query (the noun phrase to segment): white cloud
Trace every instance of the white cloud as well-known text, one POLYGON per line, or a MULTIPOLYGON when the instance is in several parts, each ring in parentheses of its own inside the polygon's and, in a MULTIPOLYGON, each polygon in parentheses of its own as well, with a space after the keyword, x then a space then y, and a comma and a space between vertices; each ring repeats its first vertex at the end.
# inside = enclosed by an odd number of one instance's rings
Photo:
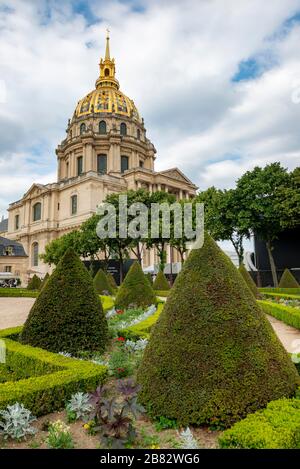
POLYGON ((300 104, 293 103, 292 94, 300 79, 299 51, 300 29, 297 23, 288 34, 274 34, 300 7, 300 0, 275 0, 271 2, 224 0, 170 0, 145 2, 85 1, 99 21, 89 24, 84 16, 73 11, 71 2, 9 0, 9 9, 3 8, 7 2, 0 0, 0 81, 5 83, 6 99, 0 105, 0 213, 3 213, 8 203, 20 197, 33 181, 51 182, 55 174, 56 164, 55 147, 64 136, 67 119, 71 117, 78 99, 92 89, 98 73, 99 55, 103 54, 105 29, 109 24, 111 31, 111 51, 116 60, 117 74, 122 90, 134 99, 145 120, 148 133, 158 150, 157 169, 177 165, 202 188, 212 185, 229 188, 242 172, 258 164, 279 160, 292 169, 300 160, 300 137, 299 130, 300 104), (241 61, 255 55, 275 58, 275 65, 259 78, 247 82, 233 83, 231 79, 236 72, 241 61))

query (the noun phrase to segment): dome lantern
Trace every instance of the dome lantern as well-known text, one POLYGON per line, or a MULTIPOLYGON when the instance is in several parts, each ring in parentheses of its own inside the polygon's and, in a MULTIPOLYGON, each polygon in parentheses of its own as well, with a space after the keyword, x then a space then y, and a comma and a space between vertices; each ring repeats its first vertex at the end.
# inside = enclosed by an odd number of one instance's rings
POLYGON ((99 67, 100 65, 100 75, 95 84, 97 90, 102 87, 113 87, 119 90, 119 83, 115 76, 115 60, 110 58, 109 33, 109 29, 107 29, 105 59, 104 57, 104 61, 101 57, 99 67))

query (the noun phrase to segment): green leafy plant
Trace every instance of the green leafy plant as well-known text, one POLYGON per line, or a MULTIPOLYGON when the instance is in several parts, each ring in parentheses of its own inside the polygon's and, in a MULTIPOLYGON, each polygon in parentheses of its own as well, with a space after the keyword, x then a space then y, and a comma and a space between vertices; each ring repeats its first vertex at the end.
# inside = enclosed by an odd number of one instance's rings
POLYGON ((180 447, 182 449, 199 449, 199 444, 193 435, 189 427, 188 427, 184 430, 183 430, 179 433, 180 447))
POLYGON ((97 292, 98 293, 102 295, 112 295, 113 293, 113 289, 111 285, 111 281, 107 278, 107 276, 103 270, 99 269, 93 280, 94 286, 97 292))
POLYGON ((73 439, 71 434, 70 429, 63 421, 57 420, 57 421, 49 424, 48 431, 48 436, 46 442, 49 447, 53 449, 72 449, 74 446, 73 439))
POLYGON ((42 284, 42 282, 40 278, 35 274, 34 275, 30 281, 29 282, 27 286, 27 290, 39 290, 42 284))
POLYGON ((116 308, 126 309, 130 306, 141 307, 146 307, 157 303, 156 296, 149 282, 145 276, 139 263, 135 261, 130 268, 122 284, 118 290, 115 301, 116 308))
POLYGON ((160 270, 156 276, 156 277, 153 284, 153 288, 156 292, 156 290, 168 291, 170 288, 169 282, 163 272, 163 271, 160 270))
POLYGON ((123 349, 125 348, 119 346, 117 349, 112 352, 108 363, 110 373, 117 378, 123 378, 131 374, 132 370, 132 364, 128 353, 123 349))
POLYGON ((163 416, 160 416, 155 423, 155 428, 157 431, 161 431, 167 429, 175 429, 177 428, 177 424, 176 420, 167 418, 163 416))
POLYGON ((24 405, 17 402, 13 405, 8 405, 5 410, 0 411, 0 417, 3 421, 0 421, 0 432, 4 437, 5 439, 10 438, 18 440, 25 438, 29 435, 33 435, 36 433, 36 429, 30 424, 37 419, 31 415, 30 411, 24 407, 24 405))
POLYGON ((68 415, 69 418, 72 418, 72 416, 75 416, 75 420, 79 420, 80 419, 85 420, 90 413, 92 409, 92 406, 89 401, 90 397, 88 393, 78 392, 74 394, 73 394, 71 398, 67 404, 66 408, 68 415))

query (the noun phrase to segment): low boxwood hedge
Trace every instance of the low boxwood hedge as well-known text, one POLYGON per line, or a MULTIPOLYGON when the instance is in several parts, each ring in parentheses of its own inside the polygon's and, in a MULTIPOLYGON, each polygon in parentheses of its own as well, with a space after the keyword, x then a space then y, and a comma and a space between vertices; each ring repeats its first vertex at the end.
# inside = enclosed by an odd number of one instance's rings
POLYGON ((281 399, 269 403, 265 409, 249 415, 243 420, 237 423, 223 433, 219 438, 219 443, 221 448, 264 449, 293 449, 300 448, 300 399, 281 399))
POLYGON ((39 295, 39 291, 37 290, 30 290, 18 288, 0 288, 0 297, 30 297, 35 298, 39 295))
POLYGON ((131 340, 148 339, 150 335, 151 329, 156 322, 162 310, 164 305, 163 303, 159 303, 155 314, 135 325, 129 327, 125 329, 118 331, 118 335, 126 338, 131 340))
POLYGON ((44 415, 60 409, 64 407, 66 402, 72 394, 78 391, 89 391, 95 389, 99 383, 103 382, 107 375, 107 368, 103 366, 94 364, 90 362, 65 357, 61 355, 49 352, 42 349, 20 344, 11 338, 18 336, 22 328, 19 327, 0 331, 0 338, 5 341, 7 356, 7 360, 11 367, 19 373, 23 374, 24 378, 18 381, 2 383, 0 385, 0 410, 16 402, 22 403, 37 416, 44 415))
POLYGON ((155 290, 156 295, 159 297, 168 297, 170 293, 170 290, 155 290))
POLYGON ((101 303, 102 301, 103 310, 106 311, 107 311, 113 308, 114 306, 114 298, 110 296, 100 295, 101 303))
POLYGON ((286 324, 294 327, 300 329, 300 308, 296 308, 279 304, 273 302, 263 301, 258 301, 262 308, 265 313, 271 315, 277 319, 282 321, 286 324))
POLYGON ((262 293, 267 293, 265 292, 272 293, 279 293, 296 295, 300 295, 300 288, 270 288, 267 287, 263 288, 259 288, 259 291, 262 293))
POLYGON ((296 300, 300 300, 300 295, 293 294, 279 293, 268 292, 264 292, 263 295, 263 296, 273 298, 278 298, 296 300))

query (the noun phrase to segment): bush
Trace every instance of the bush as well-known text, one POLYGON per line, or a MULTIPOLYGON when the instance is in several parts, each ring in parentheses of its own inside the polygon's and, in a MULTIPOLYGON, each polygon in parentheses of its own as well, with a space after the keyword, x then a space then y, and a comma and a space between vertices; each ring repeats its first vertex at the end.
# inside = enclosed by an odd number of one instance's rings
POLYGON ((93 281, 94 282, 94 286, 98 294, 107 295, 107 294, 111 295, 113 294, 113 290, 109 281, 105 273, 102 269, 99 269, 93 281))
POLYGON ((0 288, 0 297, 31 297, 35 298, 39 295, 39 291, 34 290, 30 290, 18 288, 0 288))
POLYGON ((27 286, 27 290, 39 290, 42 284, 42 282, 40 278, 35 274, 34 275, 30 281, 29 282, 27 286))
POLYGON ((257 287, 254 281, 249 273, 243 264, 241 264, 238 269, 240 273, 245 281, 250 290, 253 294, 255 298, 260 298, 260 296, 261 296, 257 287))
POLYGON ((118 335, 126 338, 127 339, 135 340, 144 339, 149 339, 150 333, 152 328, 158 319, 160 315, 164 305, 160 303, 157 308, 157 310, 155 314, 144 320, 135 325, 129 327, 125 329, 118 331, 118 335))
POLYGON ((256 410, 265 406, 271 400, 293 395, 299 382, 299 376, 294 365, 253 296, 230 259, 221 250, 207 233, 205 239, 203 248, 192 250, 176 280, 158 320, 152 329, 148 346, 145 350, 141 366, 138 372, 138 382, 143 386, 139 398, 141 403, 147 407, 152 417, 157 418, 161 416, 177 420, 179 425, 199 424, 222 425, 227 426, 256 410))
POLYGON ((55 352, 68 352, 73 353, 86 350, 90 351, 95 350, 103 351, 107 340, 108 328, 107 323, 99 296, 95 292, 90 275, 74 251, 70 248, 64 255, 39 295, 30 312, 21 334, 21 341, 25 344, 41 347, 47 350, 55 352))
POLYGON ((262 449, 293 449, 300 448, 300 399, 283 399, 275 401, 269 403, 266 409, 247 416, 247 418, 237 423, 231 428, 225 431, 219 438, 219 443, 222 448, 239 448, 262 449))
POLYGON ((153 285, 153 289, 156 290, 161 290, 166 291, 170 289, 170 286, 167 279, 162 271, 160 270, 157 275, 154 281, 153 285))
POLYGON ((277 319, 282 321, 286 324, 294 327, 300 329, 300 309, 289 306, 273 303, 275 302, 262 301, 258 301, 265 313, 271 315, 277 319))
POLYGON ((281 299, 300 300, 300 295, 292 294, 279 293, 267 292, 263 292, 263 296, 267 298, 272 298, 281 299))
POLYGON ((40 290, 43 288, 50 277, 49 273, 47 272, 41 283, 40 290))
POLYGON ((295 278, 289 270, 289 269, 286 268, 283 273, 280 280, 279 284, 279 288, 299 288, 299 284, 295 278))
POLYGON ((113 291, 118 289, 118 287, 114 277, 112 273, 111 272, 107 272, 106 275, 109 283, 113 291))
POLYGON ((8 382, 0 384, 0 409, 5 409, 8 405, 12 405, 16 402, 22 403, 27 409, 32 411, 34 415, 38 416, 47 414, 60 409, 64 408, 66 400, 70 399, 75 392, 82 391, 90 391, 96 388, 99 383, 104 381, 107 375, 107 368, 103 366, 94 364, 90 362, 68 358, 61 355, 54 354, 41 349, 21 344, 13 340, 6 338, 17 336, 23 329, 19 327, 0 331, 0 338, 5 340, 7 354, 6 359, 12 369, 23 375, 23 379, 13 382, 8 382))
POLYGON ((259 288, 259 291, 262 293, 271 293, 275 294, 277 293, 291 295, 300 295, 300 288, 270 288, 266 287, 264 288, 259 288))
POLYGON ((114 307, 114 300, 111 296, 107 296, 101 295, 100 297, 103 309, 106 312, 114 307))
POLYGON ((116 296, 115 303, 116 308, 125 309, 130 306, 139 307, 146 307, 157 303, 156 295, 155 294, 144 274, 139 263, 135 261, 130 268, 121 286, 120 287, 116 296))
POLYGON ((150 272, 149 272, 145 274, 144 274, 147 279, 148 280, 150 285, 151 285, 152 288, 153 286, 153 281, 152 276, 150 272))

